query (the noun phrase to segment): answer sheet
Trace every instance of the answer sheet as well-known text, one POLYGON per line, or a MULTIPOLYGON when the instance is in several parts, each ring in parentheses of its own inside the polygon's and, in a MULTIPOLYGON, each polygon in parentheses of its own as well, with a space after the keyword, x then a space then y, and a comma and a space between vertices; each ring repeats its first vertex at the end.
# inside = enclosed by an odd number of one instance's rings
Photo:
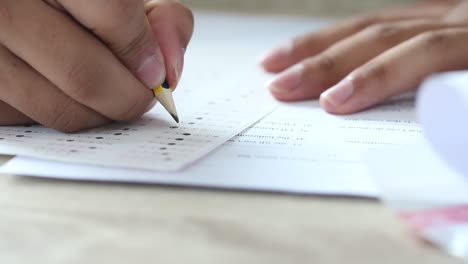
POLYGON ((180 172, 172 173, 159 173, 142 170, 130 170, 91 166, 80 166, 64 163, 50 162, 25 158, 15 158, 1 168, 1 173, 80 180, 111 181, 183 185, 220 188, 314 194, 351 195, 373 197, 379 193, 367 171, 367 165, 362 155, 371 149, 389 150, 419 144, 421 137, 421 129, 415 121, 413 100, 409 98, 402 98, 366 112, 344 117, 330 115, 324 112, 315 101, 282 105, 272 113, 258 123, 229 141, 220 148, 199 162, 180 172))

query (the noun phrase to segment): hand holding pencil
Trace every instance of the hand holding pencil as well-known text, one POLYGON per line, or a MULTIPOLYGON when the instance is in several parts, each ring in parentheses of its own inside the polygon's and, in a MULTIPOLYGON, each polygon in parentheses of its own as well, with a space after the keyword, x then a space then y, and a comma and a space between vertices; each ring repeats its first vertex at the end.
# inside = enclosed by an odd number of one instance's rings
POLYGON ((120 0, 100 1, 74 0, 55 0, 33 1, 17 0, 19 1, 0 1, 0 86, 0 125, 16 125, 37 123, 66 132, 73 132, 102 125, 114 121, 127 121, 137 118, 150 109, 159 99, 174 117, 178 117, 170 94, 172 90, 165 87, 176 88, 182 72, 184 53, 193 32, 193 17, 191 12, 177 1, 165 0, 140 0, 124 1, 120 0), (162 93, 154 93, 154 87, 164 87, 162 93))

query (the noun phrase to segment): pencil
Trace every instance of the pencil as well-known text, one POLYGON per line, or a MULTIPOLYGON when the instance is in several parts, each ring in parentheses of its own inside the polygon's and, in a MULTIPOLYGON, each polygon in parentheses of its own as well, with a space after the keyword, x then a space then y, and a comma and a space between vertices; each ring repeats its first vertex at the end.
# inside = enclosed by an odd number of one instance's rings
POLYGON ((166 79, 162 84, 162 85, 158 87, 153 89, 153 93, 155 97, 163 106, 169 113, 176 122, 179 123, 179 120, 172 94, 172 90, 169 85, 169 84, 166 79))

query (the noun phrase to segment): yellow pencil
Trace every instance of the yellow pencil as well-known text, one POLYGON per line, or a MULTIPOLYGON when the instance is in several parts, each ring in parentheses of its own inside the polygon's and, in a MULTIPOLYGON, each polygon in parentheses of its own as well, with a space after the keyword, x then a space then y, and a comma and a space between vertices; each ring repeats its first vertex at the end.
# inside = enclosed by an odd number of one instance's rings
POLYGON ((170 114, 177 123, 179 123, 179 120, 177 112, 174 101, 172 95, 172 90, 169 86, 167 80, 165 80, 162 85, 158 87, 153 89, 153 93, 155 97, 163 106, 170 114))

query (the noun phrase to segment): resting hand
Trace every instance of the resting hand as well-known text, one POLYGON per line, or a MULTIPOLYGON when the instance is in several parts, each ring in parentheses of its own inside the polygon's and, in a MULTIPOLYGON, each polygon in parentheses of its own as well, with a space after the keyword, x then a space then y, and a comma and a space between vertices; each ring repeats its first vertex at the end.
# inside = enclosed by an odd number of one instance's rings
POLYGON ((291 101, 320 98, 321 106, 329 112, 337 114, 348 114, 368 108, 388 98, 413 89, 427 76, 435 72, 464 69, 468 69, 468 1, 445 1, 441 0, 428 2, 403 9, 389 11, 368 16, 353 18, 316 32, 296 38, 292 42, 269 53, 262 61, 262 65, 267 71, 280 74, 268 85, 272 93, 278 100, 291 101))

